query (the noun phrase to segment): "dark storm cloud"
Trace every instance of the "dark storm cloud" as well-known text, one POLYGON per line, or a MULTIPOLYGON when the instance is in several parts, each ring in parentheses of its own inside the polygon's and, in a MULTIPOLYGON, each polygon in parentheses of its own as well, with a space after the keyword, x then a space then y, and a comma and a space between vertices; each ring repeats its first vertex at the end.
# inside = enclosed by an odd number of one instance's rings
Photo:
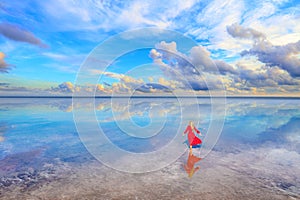
POLYGON ((31 32, 24 30, 17 26, 12 24, 6 23, 0 23, 0 34, 9 39, 20 42, 24 42, 41 47, 47 47, 40 39, 35 36, 31 32))

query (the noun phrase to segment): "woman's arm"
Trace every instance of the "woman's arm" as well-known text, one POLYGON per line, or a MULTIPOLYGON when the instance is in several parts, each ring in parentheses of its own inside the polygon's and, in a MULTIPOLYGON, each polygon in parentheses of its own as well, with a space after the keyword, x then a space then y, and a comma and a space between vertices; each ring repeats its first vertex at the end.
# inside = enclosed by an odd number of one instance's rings
POLYGON ((188 132, 189 126, 187 126, 186 131, 185 129, 184 134, 186 134, 188 132))
POLYGON ((194 126, 194 129, 198 134, 202 135, 199 130, 195 127, 194 126))
POLYGON ((188 131, 189 133, 189 126, 187 126, 187 127, 183 134, 182 133, 183 137, 188 131))

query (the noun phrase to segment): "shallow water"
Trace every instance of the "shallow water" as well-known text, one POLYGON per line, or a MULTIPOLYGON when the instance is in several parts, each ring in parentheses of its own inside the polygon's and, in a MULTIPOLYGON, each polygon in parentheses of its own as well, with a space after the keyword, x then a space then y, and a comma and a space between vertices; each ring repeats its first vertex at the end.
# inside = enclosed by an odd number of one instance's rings
MULTIPOLYGON (((211 116, 212 106, 208 98, 198 99, 197 103, 187 99, 180 102, 172 98, 139 98, 130 100, 116 99, 112 102, 110 98, 97 99, 93 102, 85 99, 78 101, 72 106, 72 99, 64 98, 2 98, 0 102, 0 199, 7 199, 120 199, 188 199, 197 197, 207 199, 300 199, 300 100, 281 98, 229 98, 226 103, 226 114, 221 135, 211 152, 203 157, 199 149, 195 148, 192 155, 187 151, 169 160, 165 156, 178 154, 177 149, 186 149, 185 137, 177 137, 184 129, 189 120, 193 120, 203 135, 199 137, 205 142, 210 129, 210 123, 221 116, 211 116), (115 147, 130 154, 119 154, 107 143, 97 144, 98 132, 89 124, 96 120, 104 135, 115 147), (168 148, 162 159, 160 164, 149 161, 147 155, 168 148), (73 117, 74 112, 81 115, 80 122, 76 121, 77 129, 73 117), (135 155, 145 155, 142 159, 135 159, 135 155), (95 118, 89 115, 90 111, 95 114, 95 118), (176 146, 172 145, 175 140, 179 142, 176 146), (136 171, 144 173, 127 173, 136 171), (93 152, 93 148, 98 150, 93 152)), ((225 108, 220 107, 220 114, 225 108)))

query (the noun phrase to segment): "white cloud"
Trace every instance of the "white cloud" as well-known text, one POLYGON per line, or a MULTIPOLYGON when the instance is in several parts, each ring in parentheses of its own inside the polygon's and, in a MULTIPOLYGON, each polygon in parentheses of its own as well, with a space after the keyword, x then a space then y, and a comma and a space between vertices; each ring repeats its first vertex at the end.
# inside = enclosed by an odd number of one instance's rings
POLYGON ((117 25, 122 26, 126 28, 133 28, 143 26, 155 26, 160 28, 164 28, 168 27, 168 22, 167 20, 159 19, 152 19, 151 17, 147 17, 147 15, 149 15, 151 11, 150 6, 150 2, 144 1, 134 1, 127 9, 123 9, 123 10, 118 17, 116 23, 117 25))
POLYGON ((137 1, 139 0, 131 1, 123 1, 115 2, 91 0, 92 1, 54 0, 39 3, 46 12, 46 16, 53 26, 59 29, 78 30, 93 30, 118 31, 133 28, 149 26, 153 26, 161 28, 166 28, 170 27, 176 17, 193 6, 197 1, 193 0, 183 1, 178 0, 170 2, 171 1, 137 1), (60 23, 56 25, 56 23, 59 19, 60 23), (63 26, 59 24, 64 24, 63 26))
POLYGON ((232 25, 227 27, 228 33, 235 38, 248 39, 252 41, 252 48, 241 52, 241 56, 251 56, 250 59, 244 58, 236 62, 236 66, 238 67, 239 75, 234 78, 231 88, 248 89, 253 88, 263 88, 268 93, 292 93, 296 94, 295 89, 299 87, 300 81, 299 77, 300 75, 300 59, 296 56, 300 54, 300 41, 280 46, 273 45, 267 38, 266 35, 252 28, 245 28, 237 24, 232 25))
POLYGON ((279 3, 279 5, 275 3, 270 6, 271 2, 267 3, 262 3, 262 7, 258 6, 249 12, 245 15, 243 25, 247 27, 251 27, 254 29, 263 31, 268 38, 270 42, 276 45, 284 45, 290 43, 297 42, 300 36, 299 33, 300 29, 299 20, 299 16, 292 14, 299 12, 299 8, 295 7, 292 7, 284 9, 280 9, 278 6, 283 2, 279 3), (272 11, 266 12, 265 8, 267 4, 269 7, 273 7, 272 11))
POLYGON ((254 45, 251 49, 243 51, 241 55, 252 55, 257 56, 258 60, 266 64, 266 66, 274 67, 277 66, 284 70, 285 70, 293 77, 300 77, 300 60, 297 56, 300 52, 300 40, 296 43, 290 43, 286 45, 280 46, 275 46, 270 43, 266 41, 260 42, 254 45))
POLYGON ((239 1, 231 0, 223 1, 215 0, 208 3, 197 16, 197 23, 193 23, 188 29, 184 29, 188 35, 200 40, 208 40, 208 49, 216 50, 221 49, 226 51, 222 57, 225 58, 236 58, 241 48, 242 49, 246 49, 251 47, 251 42, 247 40, 242 40, 236 41, 227 34, 226 33, 226 26, 236 23, 241 24, 246 27, 250 27, 257 30, 264 32, 269 41, 275 45, 284 45, 290 43, 294 43, 298 41, 300 37, 300 32, 299 15, 294 13, 299 13, 299 8, 296 6, 282 9, 282 6, 288 1, 239 1))
POLYGON ((258 42, 258 41, 265 40, 266 38, 266 36, 262 33, 251 28, 245 28, 242 26, 236 23, 235 23, 231 25, 226 27, 227 31, 232 37, 237 38, 247 39, 251 39, 258 42))
POLYGON ((153 58, 154 62, 159 65, 161 69, 167 77, 179 83, 177 84, 180 89, 183 89, 199 91, 203 90, 205 91, 209 90, 222 89, 222 83, 219 78, 215 78, 221 75, 220 74, 224 75, 228 73, 232 73, 235 74, 235 69, 231 66, 223 61, 217 60, 212 60, 210 52, 206 48, 202 46, 198 46, 192 47, 189 54, 184 54, 178 51, 177 50, 175 42, 167 43, 163 41, 156 45, 155 46, 159 49, 151 50, 150 53, 150 57, 153 58))
POLYGON ((2 52, 0 52, 0 73, 6 73, 10 70, 11 66, 12 65, 7 64, 4 59, 5 58, 5 54, 2 52))
MULTIPOLYGON (((162 42, 155 46, 161 49, 152 49, 149 56, 153 59, 155 63, 159 65, 165 76, 172 80, 177 82, 177 86, 178 90, 183 89, 189 89, 197 91, 204 91, 208 90, 211 92, 220 89, 222 84, 221 81, 222 81, 226 89, 231 95, 244 94, 252 95, 281 94, 285 93, 296 94, 296 88, 299 87, 300 81, 299 79, 295 79, 284 69, 277 66, 271 66, 267 65, 260 59, 256 59, 253 57, 244 57, 236 62, 229 64, 221 60, 213 60, 211 57, 211 53, 204 46, 197 46, 192 48, 187 55, 177 51, 176 44, 175 42, 170 43, 162 42)), ((256 42, 252 45, 257 45, 266 42, 265 35, 253 29, 245 28, 235 24, 228 28, 232 35, 240 38, 249 39, 256 42)), ((286 49, 295 50, 294 44, 286 49)), ((272 58, 271 54, 268 59, 272 58)), ((286 51, 288 56, 289 55, 288 51, 286 51)), ((283 56, 285 54, 279 54, 283 56)), ((283 61, 288 59, 283 59, 283 61)))
POLYGON ((60 84, 56 87, 51 87, 48 91, 52 94, 60 95, 73 94, 75 92, 84 91, 91 92, 90 89, 92 88, 85 86, 77 86, 73 84, 74 83, 67 81, 69 82, 64 82, 60 84))
POLYGON ((215 0, 210 2, 197 16, 197 24, 192 30, 192 32, 188 31, 191 34, 198 39, 209 39, 210 43, 210 48, 219 49, 225 49, 228 51, 232 51, 236 52, 236 48, 241 46, 241 44, 238 44, 234 41, 225 33, 227 24, 239 23, 242 17, 245 7, 243 1, 235 0, 229 0, 223 1, 219 0, 215 0))

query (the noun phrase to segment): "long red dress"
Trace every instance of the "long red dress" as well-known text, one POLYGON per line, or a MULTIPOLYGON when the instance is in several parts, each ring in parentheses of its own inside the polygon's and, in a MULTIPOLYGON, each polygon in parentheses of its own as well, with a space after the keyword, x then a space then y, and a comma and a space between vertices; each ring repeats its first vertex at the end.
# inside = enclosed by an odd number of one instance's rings
POLYGON ((201 138, 200 140, 197 136, 196 138, 196 136, 193 131, 193 130, 197 132, 199 135, 200 131, 197 129, 195 128, 197 127, 192 128, 189 124, 184 132, 185 135, 187 132, 188 136, 189 145, 195 146, 196 145, 202 144, 201 138))

